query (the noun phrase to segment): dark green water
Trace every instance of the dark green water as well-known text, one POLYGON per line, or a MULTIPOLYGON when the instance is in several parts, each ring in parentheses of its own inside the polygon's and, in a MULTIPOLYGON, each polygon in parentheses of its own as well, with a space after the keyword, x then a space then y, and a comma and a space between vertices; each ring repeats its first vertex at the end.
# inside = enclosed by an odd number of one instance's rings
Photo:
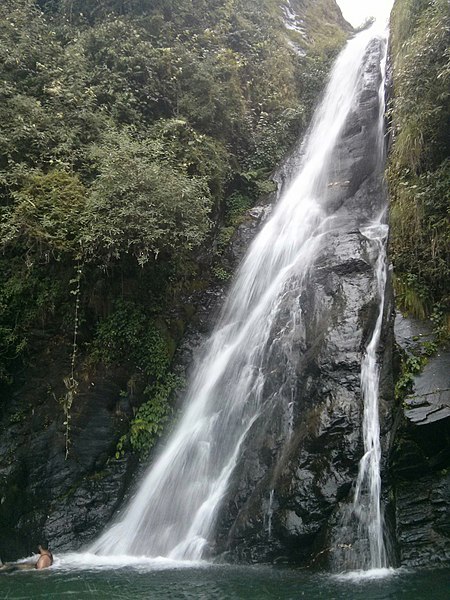
POLYGON ((94 570, 81 569, 53 568, 47 571, 20 572, 0 575, 0 596, 2 600, 23 599, 58 598, 123 600, 162 599, 231 600, 235 599, 256 600, 272 599, 377 600, 448 600, 450 596, 450 570, 397 571, 387 577, 375 579, 341 579, 327 575, 319 575, 293 570, 257 567, 214 566, 191 568, 161 569, 157 570, 128 567, 121 568, 94 570))

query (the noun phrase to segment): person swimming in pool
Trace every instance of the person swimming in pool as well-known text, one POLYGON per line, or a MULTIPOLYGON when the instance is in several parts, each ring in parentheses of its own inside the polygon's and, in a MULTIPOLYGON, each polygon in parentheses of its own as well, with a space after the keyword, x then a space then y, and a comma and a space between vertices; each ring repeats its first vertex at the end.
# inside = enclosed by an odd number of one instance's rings
POLYGON ((42 569, 50 567, 53 563, 53 556, 50 550, 46 549, 44 549, 40 544, 38 547, 40 555, 39 559, 38 560, 35 565, 36 570, 37 569, 42 569))
POLYGON ((50 567, 53 563, 53 556, 50 550, 46 549, 39 545, 38 548, 40 556, 36 562, 27 561, 25 562, 5 563, 3 564, 0 559, 0 571, 8 573, 21 570, 44 569, 50 567))

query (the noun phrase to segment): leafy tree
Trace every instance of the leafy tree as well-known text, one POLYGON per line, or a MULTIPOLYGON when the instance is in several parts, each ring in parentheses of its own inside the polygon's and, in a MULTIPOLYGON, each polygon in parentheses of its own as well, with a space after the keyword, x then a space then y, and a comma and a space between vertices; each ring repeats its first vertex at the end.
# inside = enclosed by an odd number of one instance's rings
POLYGON ((0 227, 3 246, 14 244, 25 246, 27 253, 36 253, 40 255, 51 252, 56 258, 62 252, 69 252, 75 255, 80 253, 81 217, 85 209, 86 201, 86 190, 77 176, 61 171, 54 170, 46 174, 41 172, 31 174, 26 177, 23 187, 14 196, 14 203, 5 210, 3 222, 0 227))
POLYGON ((82 244, 88 256, 94 259, 102 257, 106 260, 119 259, 122 254, 130 252, 136 256, 140 264, 144 264, 153 255, 156 259, 159 254, 188 251, 202 242, 210 226, 208 216, 211 206, 211 197, 204 177, 187 175, 185 165, 172 165, 168 154, 162 161, 154 160, 162 151, 158 141, 148 139, 140 141, 132 138, 126 131, 106 134, 101 145, 92 147, 91 154, 96 164, 98 175, 92 186, 83 221, 82 244))

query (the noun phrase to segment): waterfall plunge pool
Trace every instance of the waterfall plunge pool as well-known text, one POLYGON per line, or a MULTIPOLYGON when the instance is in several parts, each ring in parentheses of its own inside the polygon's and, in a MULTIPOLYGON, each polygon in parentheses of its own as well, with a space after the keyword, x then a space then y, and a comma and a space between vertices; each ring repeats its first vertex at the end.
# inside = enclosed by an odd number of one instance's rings
POLYGON ((399 570, 388 569, 338 575, 312 573, 308 571, 264 566, 239 566, 170 561, 166 559, 151 559, 131 557, 94 557, 90 555, 69 554, 56 557, 54 566, 46 571, 26 571, 0 575, 0 597, 8 600, 50 598, 58 599, 62 598, 124 600, 158 599, 182 600, 252 600, 277 599, 370 600, 443 600, 448 598, 449 569, 399 570))

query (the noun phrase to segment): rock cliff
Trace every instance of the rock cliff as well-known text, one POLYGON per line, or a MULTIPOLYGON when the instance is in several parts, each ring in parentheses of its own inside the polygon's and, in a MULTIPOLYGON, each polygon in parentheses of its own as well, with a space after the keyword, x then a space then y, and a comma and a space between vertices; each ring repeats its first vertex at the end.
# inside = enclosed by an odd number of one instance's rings
MULTIPOLYGON (((379 215, 386 201, 382 180, 382 167, 374 150, 377 146, 379 103, 378 91, 381 79, 379 60, 380 45, 374 41, 364 75, 357 106, 349 117, 329 173, 327 206, 336 223, 336 228, 323 237, 319 256, 309 275, 308 290, 301 298, 303 330, 297 331, 293 349, 288 353, 277 342, 277 332, 294 325, 285 321, 282 309, 275 332, 271 376, 266 393, 285 396, 274 411, 255 423, 236 473, 235 482, 222 512, 216 549, 235 559, 254 561, 265 560, 309 564, 333 550, 333 524, 342 505, 352 500, 352 485, 356 478, 359 460, 363 454, 361 433, 362 407, 360 384, 361 358, 374 326, 378 304, 374 267, 377 252, 359 230, 379 215)), ((390 325, 391 293, 388 286, 382 346, 379 350, 382 365, 381 406, 384 450, 388 448, 393 396, 393 383, 391 365, 393 337, 390 325)), ((294 282, 285 302, 298 301, 294 282)), ((285 168, 284 179, 289 179, 285 168)))

